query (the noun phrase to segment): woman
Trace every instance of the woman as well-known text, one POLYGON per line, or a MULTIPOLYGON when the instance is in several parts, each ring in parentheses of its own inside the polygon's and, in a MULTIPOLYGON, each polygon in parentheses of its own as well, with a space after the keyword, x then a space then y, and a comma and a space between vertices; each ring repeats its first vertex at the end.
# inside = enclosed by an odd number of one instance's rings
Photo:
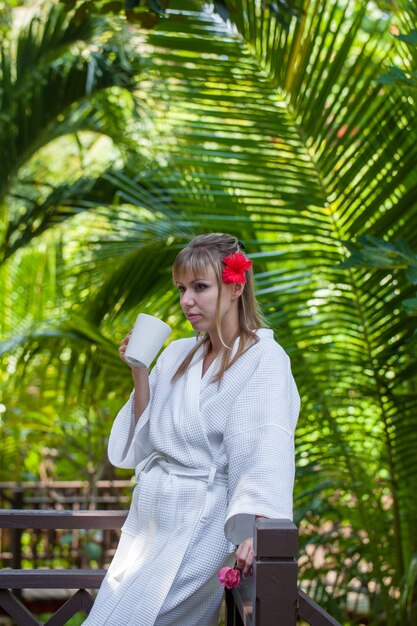
MULTIPOLYGON (((252 540, 254 521, 257 517, 291 518, 294 471, 293 436, 299 410, 299 397, 291 372, 289 358, 275 341, 271 330, 263 328, 254 292, 252 263, 242 254, 242 244, 228 234, 210 234, 197 237, 177 256, 173 266, 173 279, 179 290, 181 307, 198 336, 172 342, 161 355, 149 377, 146 369, 131 369, 135 390, 116 418, 109 440, 109 459, 116 467, 135 468, 137 482, 118 548, 89 617, 84 624, 90 626, 216 626, 223 590, 217 578, 219 568, 236 564, 245 577, 250 573, 254 554, 252 540)), ((128 340, 126 336, 118 350, 123 361, 128 340)))

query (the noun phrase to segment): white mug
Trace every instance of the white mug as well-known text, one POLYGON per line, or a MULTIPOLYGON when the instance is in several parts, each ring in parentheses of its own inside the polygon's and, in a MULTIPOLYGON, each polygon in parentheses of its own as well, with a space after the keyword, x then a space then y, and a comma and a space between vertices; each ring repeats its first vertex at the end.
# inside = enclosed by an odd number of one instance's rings
POLYGON ((149 367, 157 354, 172 331, 170 327, 164 322, 157 318, 143 313, 138 315, 129 340, 127 348, 125 352, 125 358, 133 367, 149 367))

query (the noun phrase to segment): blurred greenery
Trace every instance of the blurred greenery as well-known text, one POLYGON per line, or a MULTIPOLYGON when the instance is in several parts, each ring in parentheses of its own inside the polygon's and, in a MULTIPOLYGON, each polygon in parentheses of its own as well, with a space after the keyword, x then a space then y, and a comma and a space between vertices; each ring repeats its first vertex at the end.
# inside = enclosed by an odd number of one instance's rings
POLYGON ((129 376, 117 356, 117 346, 140 310, 159 315, 174 327, 174 338, 192 332, 181 316, 169 269, 177 250, 196 233, 228 230, 243 239, 255 266, 258 298, 278 340, 289 353, 303 402, 296 440, 297 468, 294 515, 301 532, 300 571, 307 591, 344 624, 416 624, 417 499, 416 346, 417 160, 416 92, 411 82, 416 72, 416 12, 411 2, 363 2, 335 0, 287 2, 170 0, 160 12, 147 2, 131 8, 120 2, 43 1, 34 10, 29 3, 12 3, 3 21, 0 82, 1 322, 0 478, 20 480, 42 476, 95 480, 116 475, 106 460, 105 446, 113 417, 131 390, 129 376), (395 80, 401 71, 408 80, 395 80))
MULTIPOLYGON (((83 622, 84 622, 86 617, 85 614, 78 614, 76 615, 75 615, 66 622, 66 626, 81 626, 83 622)), ((52 618, 52 614, 48 613, 43 613, 45 614, 40 614, 38 617, 41 622, 42 623, 46 623, 48 619, 52 618)))

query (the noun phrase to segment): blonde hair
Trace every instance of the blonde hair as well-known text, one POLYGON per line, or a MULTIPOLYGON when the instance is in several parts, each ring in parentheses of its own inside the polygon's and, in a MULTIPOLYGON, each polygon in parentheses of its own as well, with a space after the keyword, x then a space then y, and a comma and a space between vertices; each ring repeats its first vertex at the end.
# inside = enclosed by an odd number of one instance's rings
MULTIPOLYGON (((231 254, 242 251, 244 246, 237 238, 229 234, 217 233, 199 235, 191 241, 189 245, 178 254, 173 264, 172 271, 173 280, 176 282, 186 275, 197 276, 205 272, 208 266, 212 267, 215 272, 219 291, 216 308, 216 327, 220 340, 224 347, 220 366, 212 381, 220 381, 225 373, 246 350, 259 340, 254 331, 266 325, 255 296, 253 268, 245 271, 246 281, 242 294, 239 298, 238 305, 239 331, 234 339, 240 337, 239 345, 234 358, 231 357, 231 346, 227 346, 223 340, 220 325, 220 301, 223 284, 222 277, 222 272, 224 268, 223 259, 231 254)), ((206 334, 188 354, 175 373, 172 380, 176 380, 187 371, 194 356, 200 346, 204 346, 202 359, 209 353, 211 346, 210 336, 206 334)))

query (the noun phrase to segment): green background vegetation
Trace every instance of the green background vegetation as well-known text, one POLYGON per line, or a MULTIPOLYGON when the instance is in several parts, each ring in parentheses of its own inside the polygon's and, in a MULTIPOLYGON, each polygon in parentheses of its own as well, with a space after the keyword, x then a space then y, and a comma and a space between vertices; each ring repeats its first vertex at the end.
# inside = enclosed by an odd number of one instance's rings
POLYGON ((139 311, 157 314, 174 326, 174 338, 192 331, 183 320, 170 277, 170 265, 178 250, 197 232, 228 231, 242 238, 254 263, 259 300, 276 337, 290 355, 303 403, 296 440, 297 472, 294 515, 301 532, 300 572, 310 592, 343 624, 361 624, 361 617, 351 613, 352 597, 367 599, 368 624, 415 625, 417 562, 416 294, 417 274, 417 14, 411 2, 333 0, 293 2, 249 0, 197 1, 176 0, 132 8, 127 22, 123 2, 50 2, 0 2, 2 36, 0 78, 0 299, 1 399, 0 480, 32 480, 43 476, 94 481, 124 474, 108 466, 105 447, 112 419, 131 389, 129 374, 117 355, 117 346, 139 311))

